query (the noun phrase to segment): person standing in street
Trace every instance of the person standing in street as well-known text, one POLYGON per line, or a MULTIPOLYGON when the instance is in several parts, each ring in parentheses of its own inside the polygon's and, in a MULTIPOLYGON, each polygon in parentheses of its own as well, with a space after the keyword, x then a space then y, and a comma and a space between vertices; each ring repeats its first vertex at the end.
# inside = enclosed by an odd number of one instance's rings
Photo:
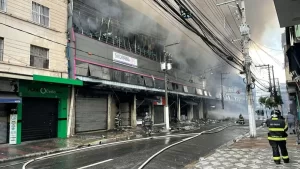
POLYGON ((290 111, 287 116, 287 119, 289 131, 290 134, 296 134, 295 129, 295 117, 290 111))
POLYGON ((278 110, 274 110, 271 114, 271 119, 268 119, 267 122, 266 122, 269 129, 268 138, 270 144, 272 148, 273 153, 273 157, 274 161, 276 164, 280 164, 281 158, 280 154, 279 149, 280 148, 281 153, 284 163, 289 163, 289 158, 287 149, 286 145, 287 135, 286 131, 288 130, 288 125, 287 125, 285 120, 281 115, 280 111, 278 110))

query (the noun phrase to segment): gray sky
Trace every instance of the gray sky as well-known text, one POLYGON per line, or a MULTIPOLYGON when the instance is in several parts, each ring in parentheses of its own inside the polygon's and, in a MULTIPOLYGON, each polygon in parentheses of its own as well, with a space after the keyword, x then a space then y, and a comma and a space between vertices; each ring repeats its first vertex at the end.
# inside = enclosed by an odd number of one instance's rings
MULTIPOLYGON (((283 68, 284 58, 283 51, 277 51, 282 49, 281 42, 281 35, 285 30, 280 28, 273 0, 246 0, 246 6, 248 22, 251 28, 251 38, 258 43, 261 44, 260 47, 275 58, 281 62, 281 65, 277 63, 261 50, 256 47, 252 47, 250 51, 253 59, 255 63, 261 63, 274 65, 275 69, 274 71, 276 76, 275 78, 280 78, 280 82, 285 82, 285 71, 283 68), (267 49, 271 47, 273 49, 267 49), (276 49, 278 50, 271 50, 276 49)), ((266 76, 262 75, 262 79, 266 76)))

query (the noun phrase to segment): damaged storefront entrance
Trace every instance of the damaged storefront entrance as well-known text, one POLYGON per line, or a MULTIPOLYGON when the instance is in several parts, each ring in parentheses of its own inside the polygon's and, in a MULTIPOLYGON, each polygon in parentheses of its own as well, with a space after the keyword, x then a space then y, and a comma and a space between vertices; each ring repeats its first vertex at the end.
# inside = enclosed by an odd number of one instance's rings
POLYGON ((135 94, 131 93, 129 93, 121 92, 117 90, 113 90, 112 94, 111 116, 115 116, 113 118, 117 117, 118 113, 121 121, 121 123, 120 125, 124 128, 131 128, 131 127, 136 125, 135 122, 136 114, 134 113, 132 113, 136 111, 136 105, 135 94))
POLYGON ((137 97, 136 109, 137 115, 137 124, 142 124, 142 121, 146 115, 146 111, 150 117, 151 115, 151 117, 153 121, 155 117, 154 112, 154 104, 160 101, 160 99, 158 97, 154 96, 149 96, 149 95, 146 97, 142 95, 138 96, 137 97))
POLYGON ((82 132, 94 131, 101 130, 105 130, 107 129, 107 125, 108 103, 108 95, 103 93, 99 90, 94 89, 90 88, 78 88, 77 90, 77 94, 75 104, 75 117, 76 115, 75 124, 75 130, 77 133, 82 132))

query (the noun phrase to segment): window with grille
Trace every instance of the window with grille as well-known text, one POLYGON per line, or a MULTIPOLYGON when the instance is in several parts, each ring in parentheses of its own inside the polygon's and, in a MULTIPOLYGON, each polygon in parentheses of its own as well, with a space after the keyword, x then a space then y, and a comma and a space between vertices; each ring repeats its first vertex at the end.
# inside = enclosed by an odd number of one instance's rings
POLYGON ((0 61, 3 61, 3 56, 4 50, 3 52, 4 46, 4 39, 0 37, 0 61))
POLYGON ((30 66, 39 68, 43 68, 48 69, 49 67, 49 56, 48 58, 49 49, 44 48, 36 46, 31 45, 30 54, 30 66))
POLYGON ((49 8, 46 7, 35 2, 32 2, 32 18, 33 22, 34 22, 41 25, 48 27, 49 27, 49 8))
POLYGON ((0 11, 6 11, 6 0, 0 0, 0 11))

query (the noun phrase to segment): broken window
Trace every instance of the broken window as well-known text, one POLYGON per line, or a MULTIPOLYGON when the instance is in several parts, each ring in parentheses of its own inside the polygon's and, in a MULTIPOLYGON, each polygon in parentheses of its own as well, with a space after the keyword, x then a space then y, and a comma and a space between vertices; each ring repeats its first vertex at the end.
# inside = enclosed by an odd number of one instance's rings
POLYGON ((128 25, 125 21, 123 23, 122 17, 110 16, 108 13, 104 14, 100 11, 92 7, 81 2, 75 1, 74 6, 73 19, 73 23, 74 31, 85 35, 97 40, 111 45, 145 57, 154 61, 161 62, 163 61, 163 52, 162 37, 161 39, 152 35, 140 33, 144 30, 136 30, 132 25, 128 25))

